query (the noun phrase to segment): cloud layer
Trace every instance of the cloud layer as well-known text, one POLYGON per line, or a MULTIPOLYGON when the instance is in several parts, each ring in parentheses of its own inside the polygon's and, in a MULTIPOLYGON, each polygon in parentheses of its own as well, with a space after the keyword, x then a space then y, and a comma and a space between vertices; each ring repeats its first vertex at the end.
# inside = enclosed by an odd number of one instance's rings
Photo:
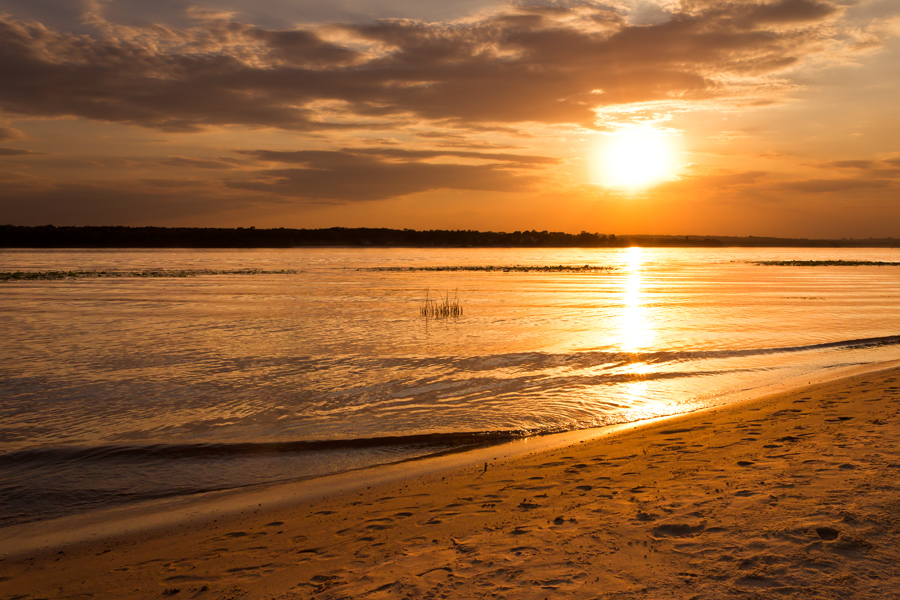
POLYGON ((113 26, 99 18, 95 36, 69 34, 7 16, 0 19, 0 108, 10 114, 38 117, 70 116, 177 131, 192 131, 212 125, 241 125, 310 131, 412 117, 462 123, 595 123, 597 107, 655 101, 755 97, 780 85, 777 74, 814 54, 826 53, 837 41, 827 23, 839 10, 830 4, 811 0, 784 0, 774 3, 690 3, 657 25, 633 26, 621 13, 591 4, 555 8, 521 7, 463 22, 445 23, 387 20, 364 25, 336 25, 284 30, 265 29, 224 17, 204 18, 191 28, 113 26))
POLYGON ((281 167, 259 171, 254 181, 229 181, 230 187, 278 194, 293 197, 327 201, 359 201, 378 200, 441 189, 493 191, 511 191, 522 190, 535 181, 535 177, 517 173, 510 168, 557 162, 547 157, 507 154, 452 151, 417 151, 363 148, 337 151, 248 151, 243 153, 264 161, 299 166, 281 167), (495 161, 490 164, 464 164, 430 163, 423 160, 439 157, 471 158, 495 161))

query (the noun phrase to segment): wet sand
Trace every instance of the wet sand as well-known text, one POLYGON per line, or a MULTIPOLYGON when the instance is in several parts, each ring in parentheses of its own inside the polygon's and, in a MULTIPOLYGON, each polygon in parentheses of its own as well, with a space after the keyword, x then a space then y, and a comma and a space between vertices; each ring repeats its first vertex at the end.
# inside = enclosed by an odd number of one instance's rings
POLYGON ((888 598, 900 591, 900 368, 860 375, 623 430, 604 437, 538 453, 465 465, 323 497, 313 496, 282 505, 266 504, 234 514, 197 519, 192 523, 8 556, 0 560, 0 598, 373 598, 761 598, 888 598))

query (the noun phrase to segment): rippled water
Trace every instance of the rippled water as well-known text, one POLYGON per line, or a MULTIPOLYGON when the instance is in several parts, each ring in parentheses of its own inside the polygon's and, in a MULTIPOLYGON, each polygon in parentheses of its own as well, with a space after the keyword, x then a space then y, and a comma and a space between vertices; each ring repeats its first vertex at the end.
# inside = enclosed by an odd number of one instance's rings
POLYGON ((298 478, 393 461, 531 434, 595 426, 677 412, 747 396, 777 382, 805 382, 809 375, 846 366, 900 358, 900 267, 792 267, 755 265, 755 260, 900 260, 900 250, 720 249, 294 249, 288 250, 0 251, 0 271, 31 270, 255 269, 299 271, 291 274, 205 275, 189 278, 86 278, 52 281, 14 281, 0 284, 0 324, 5 333, 0 350, 0 526, 134 500, 298 478), (518 265, 610 265, 611 272, 370 271, 371 267, 518 265), (418 313, 426 292, 458 294, 465 315, 455 321, 424 321, 418 313))

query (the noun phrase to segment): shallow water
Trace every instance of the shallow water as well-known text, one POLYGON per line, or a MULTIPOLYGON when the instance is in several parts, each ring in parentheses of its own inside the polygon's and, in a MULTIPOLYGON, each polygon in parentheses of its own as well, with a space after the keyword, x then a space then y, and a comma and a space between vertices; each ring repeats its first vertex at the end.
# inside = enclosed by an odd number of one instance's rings
POLYGON ((288 250, 0 251, 0 270, 289 269, 297 273, 270 275, 202 275, 190 278, 89 278, 55 281, 14 281, 0 284, 0 323, 6 335, 0 350, 0 525, 60 515, 123 502, 305 477, 501 441, 514 436, 597 426, 680 412, 748 396, 776 382, 800 382, 838 368, 900 358, 900 267, 796 267, 755 265, 755 260, 900 260, 900 251, 891 249, 294 249, 288 250), (368 271, 370 267, 518 265, 609 265, 614 271, 589 273, 368 271), (465 312, 461 319, 429 322, 418 316, 426 292, 457 294, 465 312))

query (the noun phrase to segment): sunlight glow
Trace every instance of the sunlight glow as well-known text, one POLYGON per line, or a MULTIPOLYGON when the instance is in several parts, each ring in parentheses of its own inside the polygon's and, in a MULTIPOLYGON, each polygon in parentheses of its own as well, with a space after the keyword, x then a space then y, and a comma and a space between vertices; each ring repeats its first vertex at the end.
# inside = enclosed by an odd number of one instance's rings
POLYGON ((592 175, 594 183, 606 186, 627 189, 645 188, 658 183, 674 175, 675 167, 675 150, 671 138, 659 130, 651 128, 623 130, 605 139, 595 162, 592 175))
MULTIPOLYGON (((652 343, 654 336, 653 326, 649 318, 644 295, 642 276, 643 253, 641 247, 631 247, 626 250, 622 261, 627 278, 623 284, 622 295, 622 314, 619 325, 620 335, 620 349, 626 352, 634 353, 646 348, 652 343)), ((624 372, 636 376, 634 380, 624 383, 622 387, 629 406, 634 407, 635 413, 641 418, 653 417, 660 407, 658 402, 651 402, 648 397, 648 383, 643 377, 654 372, 653 366, 644 362, 632 362, 624 368, 624 372)))
POLYGON ((621 349, 627 352, 634 352, 647 346, 652 342, 653 336, 652 328, 647 318, 646 309, 643 302, 641 269, 642 259, 642 249, 638 247, 634 247, 626 249, 625 266, 627 279, 624 283, 622 298, 622 316, 620 324, 621 338, 621 349))

